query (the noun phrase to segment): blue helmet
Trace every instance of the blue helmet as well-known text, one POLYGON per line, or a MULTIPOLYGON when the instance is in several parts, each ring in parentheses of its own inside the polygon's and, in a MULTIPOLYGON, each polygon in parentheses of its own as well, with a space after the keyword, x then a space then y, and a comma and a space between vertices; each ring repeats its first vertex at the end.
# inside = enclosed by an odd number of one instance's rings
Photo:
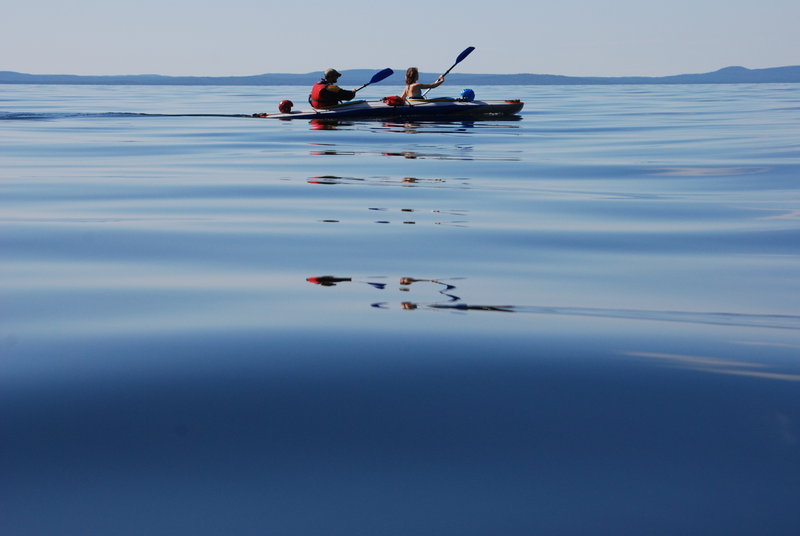
POLYGON ((475 92, 471 89, 463 89, 461 93, 461 100, 468 102, 472 102, 473 101, 475 97, 475 92))

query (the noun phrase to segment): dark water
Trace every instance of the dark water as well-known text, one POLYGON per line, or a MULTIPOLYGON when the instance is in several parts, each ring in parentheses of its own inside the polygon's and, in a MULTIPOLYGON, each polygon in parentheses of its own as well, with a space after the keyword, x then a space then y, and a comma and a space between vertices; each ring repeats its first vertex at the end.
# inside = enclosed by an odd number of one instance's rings
MULTIPOLYGON (((289 122, 226 116, 273 110, 285 96, 299 103, 306 88, 0 86, 0 533, 13 535, 156 534, 395 535, 798 534, 800 521, 800 88, 794 85, 720 86, 479 87, 478 98, 522 98, 527 106, 518 120, 465 123, 289 122)), ((395 93, 396 87, 374 88, 372 97, 395 93)))

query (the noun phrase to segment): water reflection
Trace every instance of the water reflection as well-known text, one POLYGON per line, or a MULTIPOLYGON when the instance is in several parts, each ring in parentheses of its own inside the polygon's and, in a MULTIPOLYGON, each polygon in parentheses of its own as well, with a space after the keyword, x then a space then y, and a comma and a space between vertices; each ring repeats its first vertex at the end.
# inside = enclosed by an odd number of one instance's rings
MULTIPOLYGON (((465 219, 458 219, 444 220, 441 216, 452 216, 458 218, 462 218, 466 215, 466 211, 458 210, 430 210, 420 211, 416 209, 408 208, 402 208, 398 209, 381 207, 370 207, 366 210, 373 212, 385 212, 389 214, 395 214, 399 213, 399 218, 390 216, 391 219, 383 218, 373 220, 373 223, 385 225, 387 224, 398 223, 405 225, 412 225, 430 223, 441 226, 464 227, 468 226, 469 221, 465 219), (430 214, 434 217, 431 219, 430 214)), ((342 219, 338 219, 326 218, 328 219, 317 220, 323 223, 342 223, 342 219)))
POLYGON ((400 157, 408 159, 456 160, 465 161, 507 161, 509 162, 520 161, 520 158, 516 156, 497 156, 479 155, 473 154, 474 147, 469 145, 459 145, 453 148, 460 154, 449 154, 438 152, 404 151, 387 151, 380 153, 384 156, 395 157, 400 157))
POLYGON ((796 382, 800 382, 800 372, 796 366, 777 371, 775 363, 765 363, 749 361, 740 361, 723 358, 686 354, 677 354, 637 351, 630 351, 624 355, 661 361, 668 365, 673 367, 711 373, 756 378, 796 382))
POLYGON ((674 167, 656 168, 650 174, 656 176, 704 177, 720 177, 740 175, 744 175, 761 174, 770 171, 770 168, 764 167, 754 167, 740 166, 736 167, 694 166, 672 166, 674 167))
MULTIPOLYGON (((408 277, 400 277, 396 289, 400 292, 410 292, 412 285, 425 286, 424 292, 430 292, 431 286, 438 297, 433 303, 421 303, 405 300, 399 304, 402 309, 411 310, 422 308, 452 308, 454 304, 461 301, 461 297, 453 293, 456 288, 455 284, 439 279, 423 279, 408 277)), ((366 279, 355 279, 351 277, 341 277, 325 275, 305 278, 308 282, 322 286, 335 286, 342 283, 357 283, 369 285, 378 290, 386 290, 388 283, 366 279)), ((390 304, 385 301, 372 302, 370 307, 381 309, 388 309, 390 304)))
POLYGON ((782 212, 779 214, 770 216, 762 217, 761 220, 800 220, 800 210, 793 209, 788 211, 779 209, 767 209, 769 210, 778 211, 782 212))
MULTIPOLYGON (((370 213, 386 213, 386 217, 371 221, 380 224, 401 223, 406 225, 431 224, 444 226, 465 227, 470 223, 467 217, 469 211, 462 209, 421 209, 409 207, 378 207, 366 207, 370 213)), ((333 175, 310 176, 307 180, 308 184, 325 186, 344 185, 397 186, 406 188, 411 187, 419 187, 438 188, 443 187, 465 189, 468 179, 450 179, 434 178, 428 179, 412 177, 393 178, 383 177, 352 177, 333 175)), ((342 223, 342 218, 325 218, 317 221, 325 223, 342 223)), ((352 209, 347 212, 352 214, 352 209)))
POLYGON ((475 127, 475 120, 465 121, 449 123, 437 122, 433 123, 415 122, 384 122, 381 130, 385 132, 393 132, 411 134, 416 134, 423 131, 427 133, 447 133, 451 132, 468 133, 475 127))
MULTIPOLYGON (((456 286, 451 282, 464 278, 428 279, 420 279, 408 277, 400 277, 398 291, 408 292, 412 283, 424 282, 435 286, 438 296, 424 301, 401 300, 399 304, 403 310, 449 310, 454 312, 471 311, 480 311, 585 317, 612 318, 616 319, 683 323, 705 325, 749 327, 800 331, 800 316, 780 314, 754 314, 715 312, 672 311, 660 310, 626 309, 539 305, 477 304, 469 304, 463 301, 460 295, 456 295, 456 286)), ((307 277, 307 281, 325 286, 324 282, 351 282, 356 280, 352 278, 338 278, 334 276, 307 277)), ((380 309, 390 309, 390 302, 384 301, 371 302, 372 307, 380 309)), ((387 290, 387 285, 383 283, 374 287, 380 290, 387 290)), ((368 278, 357 281, 367 284, 372 284, 368 278)))
POLYGON ((401 151, 370 151, 349 149, 345 150, 337 148, 335 144, 326 144, 315 142, 309 144, 316 147, 322 146, 331 147, 322 149, 316 148, 310 151, 311 156, 377 156, 400 157, 407 159, 425 159, 449 161, 453 160, 462 161, 508 161, 515 162, 521 160, 519 156, 501 156, 473 154, 475 146, 456 144, 452 149, 448 147, 442 152, 409 150, 401 151))
POLYGON ((391 132, 409 134, 416 134, 421 132, 430 133, 468 133, 473 134, 478 129, 484 129, 488 128, 497 129, 519 129, 520 125, 510 124, 522 120, 520 116, 484 118, 472 118, 468 120, 434 121, 430 121, 384 122, 381 128, 377 129, 386 132, 391 132))
POLYGON ((309 123, 311 130, 335 130, 339 129, 344 126, 352 126, 353 123, 345 121, 328 119, 312 119, 309 123))
MULTIPOLYGON (((305 280, 311 283, 323 286, 335 286, 340 283, 351 282, 354 280, 348 277, 322 276, 310 277, 305 280)), ((378 289, 384 289, 386 285, 385 283, 366 281, 364 283, 378 289)))
POLYGON ((467 133, 478 128, 490 128, 519 129, 520 125, 512 124, 521 120, 522 116, 500 116, 496 117, 460 119, 454 118, 449 120, 445 119, 425 121, 418 120, 412 121, 392 121, 325 119, 313 119, 309 121, 310 130, 335 130, 366 129, 376 131, 415 134, 423 131, 427 133, 467 133))
MULTIPOLYGON (((310 154, 316 156, 354 156, 361 153, 354 151, 345 151, 338 149, 318 149, 310 151, 310 154)), ((311 145, 316 146, 329 146, 334 147, 334 144, 311 143, 311 145)))
MULTIPOLYGON (((403 224, 415 224, 419 221, 411 214, 419 212, 415 209, 407 208, 398 209, 401 214, 401 220, 403 224)), ((453 210, 433 210, 431 211, 423 211, 422 214, 430 213, 435 214, 437 218, 442 215, 446 215, 458 217, 464 217, 467 211, 453 210)), ((464 219, 447 221, 437 219, 432 222, 436 225, 449 225, 459 227, 466 227, 468 221, 464 219)), ((368 210, 378 212, 391 212, 397 210, 388 208, 372 207, 368 210)), ((393 223, 392 220, 381 219, 374 222, 376 223, 385 224, 393 223)), ((419 223, 425 223, 421 221, 419 223)))
POLYGON ((323 175, 310 177, 306 180, 309 184, 324 185, 345 185, 352 184, 376 186, 390 186, 413 187, 427 186, 428 187, 453 187, 462 189, 468 185, 469 179, 420 178, 414 177, 390 178, 392 177, 355 177, 332 175, 323 175))

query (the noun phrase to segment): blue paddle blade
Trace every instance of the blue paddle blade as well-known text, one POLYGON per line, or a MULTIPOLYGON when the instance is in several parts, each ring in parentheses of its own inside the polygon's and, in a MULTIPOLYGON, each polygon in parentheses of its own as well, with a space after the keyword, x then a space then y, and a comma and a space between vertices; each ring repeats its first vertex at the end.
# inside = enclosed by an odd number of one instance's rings
POLYGON ((393 74, 393 70, 391 68, 387 68, 381 71, 380 71, 373 76, 370 81, 369 84, 375 83, 385 79, 393 74))
POLYGON ((467 48, 457 57, 455 64, 456 63, 457 64, 467 57, 469 54, 475 50, 475 47, 471 46, 467 48))

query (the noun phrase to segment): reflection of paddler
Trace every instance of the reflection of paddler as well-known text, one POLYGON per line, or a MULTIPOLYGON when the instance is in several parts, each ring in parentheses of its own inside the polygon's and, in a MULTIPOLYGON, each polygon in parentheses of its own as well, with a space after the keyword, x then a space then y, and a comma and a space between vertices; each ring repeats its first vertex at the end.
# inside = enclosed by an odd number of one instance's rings
POLYGON ((401 153, 391 152, 387 152, 381 153, 385 156, 401 156, 407 159, 416 159, 418 158, 418 154, 412 151, 408 151, 401 153))
POLYGON ((336 130, 338 126, 342 122, 329 119, 322 120, 318 119, 313 119, 309 122, 312 130, 336 130))
POLYGON ((311 184, 338 184, 337 180, 342 179, 342 177, 329 175, 321 176, 310 177, 307 182, 311 184))
POLYGON ((324 286, 334 286, 338 283, 343 282, 351 282, 353 278, 342 278, 331 276, 319 276, 317 277, 310 277, 306 279, 309 283, 318 284, 324 286))
POLYGON ((418 279, 407 277, 401 277, 399 282, 401 286, 400 290, 407 292, 411 289, 407 288, 414 283, 422 282, 431 283, 444 287, 438 293, 449 298, 450 302, 460 301, 461 297, 448 293, 456 288, 456 286, 433 279, 418 279))
POLYGON ((455 286, 450 284, 446 283, 433 279, 418 279, 407 277, 401 277, 399 281, 400 285, 404 285, 407 286, 419 282, 423 282, 432 283, 444 286, 447 289, 452 289, 456 288, 455 286))
MULTIPOLYGON (((518 307, 511 305, 470 305, 460 302, 461 298, 447 292, 456 288, 455 286, 435 279, 417 279, 409 277, 400 277, 399 282, 401 291, 408 292, 413 283, 424 282, 444 286, 438 293, 448 298, 448 303, 420 303, 409 301, 403 301, 399 304, 402 310, 416 310, 423 309, 461 311, 490 311, 512 313, 520 311, 518 307)), ((352 282, 353 278, 346 278, 326 275, 324 276, 308 277, 306 281, 323 286, 333 286, 342 282, 352 282)), ((385 290, 386 284, 366 281, 360 281, 381 290, 385 290)), ((383 309, 389 309, 388 302, 371 303, 372 308, 383 309)))
MULTIPOLYGON (((323 286, 334 286, 339 283, 344 282, 353 282, 353 278, 345 278, 326 275, 326 276, 307 277, 306 281, 323 286)), ((372 282, 368 281, 358 281, 358 282, 367 284, 378 289, 384 289, 386 285, 385 283, 372 282)))

